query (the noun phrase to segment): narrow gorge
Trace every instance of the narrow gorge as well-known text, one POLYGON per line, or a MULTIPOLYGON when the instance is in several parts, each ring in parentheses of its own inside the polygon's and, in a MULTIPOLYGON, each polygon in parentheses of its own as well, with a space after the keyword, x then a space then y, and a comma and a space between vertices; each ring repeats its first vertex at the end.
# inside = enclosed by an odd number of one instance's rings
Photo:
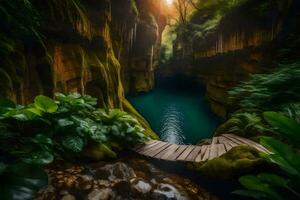
POLYGON ((300 4, 298 0, 93 0, 0 0, 0 199, 7 200, 119 200, 123 199, 228 200, 260 199, 265 200, 295 200, 300 198, 299 182, 300 166, 300 95, 300 4))

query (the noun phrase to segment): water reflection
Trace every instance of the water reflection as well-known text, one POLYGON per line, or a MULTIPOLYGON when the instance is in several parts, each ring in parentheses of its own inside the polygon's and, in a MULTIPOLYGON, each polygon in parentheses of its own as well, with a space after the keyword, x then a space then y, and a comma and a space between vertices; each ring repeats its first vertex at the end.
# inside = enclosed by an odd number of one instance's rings
POLYGON ((160 134, 161 132, 161 139, 164 141, 175 144, 183 144, 185 139, 183 131, 184 129, 184 123, 183 125, 184 116, 180 108, 175 104, 169 104, 164 110, 162 114, 160 128, 161 126, 160 134))

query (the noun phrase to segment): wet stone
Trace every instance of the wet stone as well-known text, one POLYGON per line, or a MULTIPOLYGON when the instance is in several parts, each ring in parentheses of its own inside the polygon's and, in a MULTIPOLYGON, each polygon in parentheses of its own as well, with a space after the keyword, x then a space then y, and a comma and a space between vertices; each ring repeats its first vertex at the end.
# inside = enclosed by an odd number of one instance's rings
POLYGON ((63 200, 76 200, 76 199, 73 195, 67 194, 69 195, 65 195, 60 199, 63 200))
POLYGON ((149 185, 151 184, 142 179, 137 180, 133 181, 132 186, 137 192, 144 194, 149 193, 151 191, 152 187, 153 186, 149 185))
POLYGON ((159 184, 157 190, 156 188, 153 192, 153 197, 155 197, 159 199, 179 199, 181 200, 190 199, 186 193, 185 195, 185 192, 179 190, 173 186, 168 184, 159 184))
POLYGON ((87 197, 87 200, 106 200, 110 199, 114 196, 113 191, 113 190, 109 188, 105 188, 103 189, 96 189, 90 192, 87 197))
POLYGON ((216 200, 218 199, 204 189, 200 187, 189 179, 172 174, 166 173, 161 171, 145 160, 132 158, 115 162, 101 162, 94 164, 79 166, 75 168, 69 165, 61 165, 55 166, 46 170, 49 176, 50 185, 39 192, 36 200, 74 200, 78 199, 91 200, 104 200, 108 199, 117 200, 141 200, 145 199, 150 200, 170 199, 179 200, 191 199, 202 200, 216 200), (75 173, 74 170, 80 171, 75 173))

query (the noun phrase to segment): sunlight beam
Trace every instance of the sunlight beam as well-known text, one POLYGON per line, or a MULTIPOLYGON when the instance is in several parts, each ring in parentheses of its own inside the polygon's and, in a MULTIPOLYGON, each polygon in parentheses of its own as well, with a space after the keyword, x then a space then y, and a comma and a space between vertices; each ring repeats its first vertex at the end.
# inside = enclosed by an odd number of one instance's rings
POLYGON ((173 4, 173 0, 165 0, 166 4, 168 5, 172 5, 173 4))

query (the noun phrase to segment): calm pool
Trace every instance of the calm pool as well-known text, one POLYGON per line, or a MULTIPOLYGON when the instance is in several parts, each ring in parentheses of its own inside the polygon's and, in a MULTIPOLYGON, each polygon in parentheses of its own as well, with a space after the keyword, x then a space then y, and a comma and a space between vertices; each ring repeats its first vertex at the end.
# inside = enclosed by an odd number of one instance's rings
POLYGON ((177 144, 196 144, 200 140, 206 138, 211 137, 220 121, 218 119, 209 109, 208 105, 205 99, 203 91, 196 89, 190 89, 193 87, 177 87, 175 84, 174 87, 170 86, 166 87, 158 87, 149 93, 136 96, 131 96, 127 97, 129 100, 135 107, 148 121, 155 132, 160 136, 161 140, 177 144))

